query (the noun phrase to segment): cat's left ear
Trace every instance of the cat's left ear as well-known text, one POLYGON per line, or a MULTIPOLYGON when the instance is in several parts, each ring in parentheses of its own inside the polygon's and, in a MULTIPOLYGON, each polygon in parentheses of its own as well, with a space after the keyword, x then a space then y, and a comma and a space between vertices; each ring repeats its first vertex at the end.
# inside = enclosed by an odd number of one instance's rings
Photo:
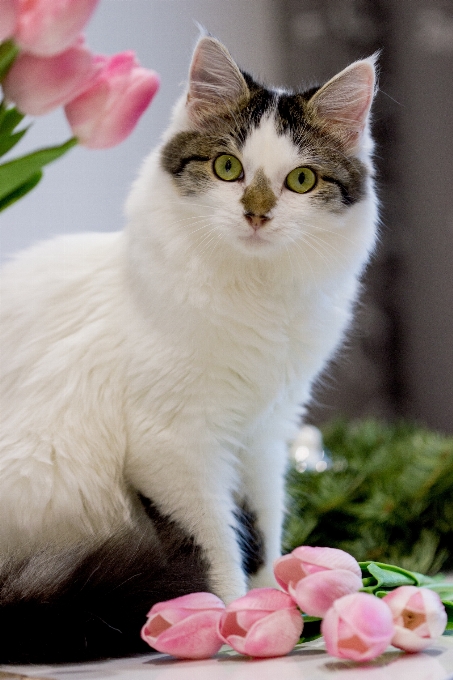
POLYGON ((308 103, 308 111, 312 113, 316 121, 321 123, 329 131, 341 141, 345 151, 352 153, 360 150, 367 125, 369 114, 375 91, 376 79, 376 55, 367 59, 355 62, 334 77, 315 93, 308 103))
POLYGON ((198 42, 194 52, 189 74, 189 87, 186 104, 188 113, 193 122, 200 123, 205 119, 227 109, 248 99, 250 95, 246 82, 239 69, 225 47, 216 39, 210 36, 204 36, 198 42))

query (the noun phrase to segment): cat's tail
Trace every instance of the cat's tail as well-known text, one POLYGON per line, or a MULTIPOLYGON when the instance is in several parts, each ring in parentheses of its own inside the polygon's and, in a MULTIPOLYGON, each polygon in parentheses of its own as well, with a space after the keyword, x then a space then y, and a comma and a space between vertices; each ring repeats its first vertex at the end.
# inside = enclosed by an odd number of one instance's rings
POLYGON ((200 549, 176 528, 169 521, 162 533, 140 529, 124 531, 94 548, 73 548, 57 555, 50 550, 44 550, 28 559, 3 564, 0 573, 0 663, 48 663, 82 661, 150 652, 150 648, 140 639, 140 631, 149 609, 154 603, 192 592, 208 590, 206 562, 200 549))

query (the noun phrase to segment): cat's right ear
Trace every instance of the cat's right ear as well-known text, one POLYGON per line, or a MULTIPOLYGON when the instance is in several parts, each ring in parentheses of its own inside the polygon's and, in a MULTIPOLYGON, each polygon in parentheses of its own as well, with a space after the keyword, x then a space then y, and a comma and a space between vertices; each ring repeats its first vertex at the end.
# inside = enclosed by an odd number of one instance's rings
POLYGON ((341 72, 329 81, 315 93, 308 103, 308 110, 314 117, 317 122, 322 124, 326 130, 338 138, 347 152, 357 152, 360 148, 367 125, 369 114, 375 91, 375 63, 378 55, 374 54, 371 58, 355 62, 341 72))
POLYGON ((203 36, 199 41, 195 49, 189 73, 189 86, 186 105, 189 117, 195 124, 202 124, 206 118, 226 110, 235 104, 239 104, 249 98, 250 94, 244 78, 226 48, 217 40, 210 36, 203 36))

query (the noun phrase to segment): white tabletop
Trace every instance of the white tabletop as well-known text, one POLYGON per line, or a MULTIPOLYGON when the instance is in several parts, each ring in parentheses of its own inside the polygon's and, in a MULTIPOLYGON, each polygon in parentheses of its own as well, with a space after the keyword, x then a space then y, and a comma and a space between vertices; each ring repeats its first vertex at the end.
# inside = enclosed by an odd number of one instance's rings
POLYGON ((0 666, 0 680, 18 680, 28 678, 45 678, 51 680, 89 680, 93 679, 136 680, 358 680, 444 680, 453 680, 453 637, 441 637, 424 652, 416 654, 405 654, 391 647, 375 661, 364 664, 358 664, 333 658, 326 654, 322 640, 301 645, 288 656, 274 659, 246 659, 225 648, 213 659, 200 661, 178 661, 168 656, 157 654, 129 659, 114 660, 88 664, 77 664, 54 666, 0 666))

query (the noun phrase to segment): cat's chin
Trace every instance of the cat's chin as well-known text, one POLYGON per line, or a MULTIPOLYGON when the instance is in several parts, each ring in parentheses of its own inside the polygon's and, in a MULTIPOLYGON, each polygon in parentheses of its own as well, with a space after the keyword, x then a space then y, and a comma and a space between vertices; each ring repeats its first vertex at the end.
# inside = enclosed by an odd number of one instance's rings
POLYGON ((236 243, 238 245, 242 252, 255 255, 261 253, 263 254, 272 252, 276 250, 276 246, 275 239, 269 237, 257 231, 249 234, 239 236, 236 243))

